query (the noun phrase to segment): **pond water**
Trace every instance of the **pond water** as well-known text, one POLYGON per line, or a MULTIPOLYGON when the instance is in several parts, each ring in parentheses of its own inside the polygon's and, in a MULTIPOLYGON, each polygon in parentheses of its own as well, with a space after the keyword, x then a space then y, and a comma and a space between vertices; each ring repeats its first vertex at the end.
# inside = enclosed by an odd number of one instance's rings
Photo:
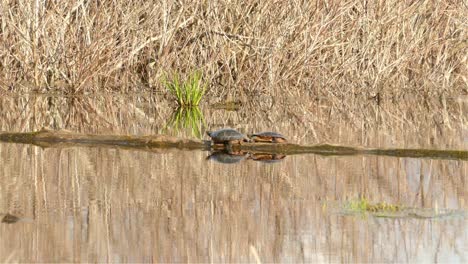
MULTIPOLYGON (((63 147, 43 148, 31 145, 0 143, 0 216, 4 220, 0 225, 0 262, 314 262, 437 262, 464 263, 468 262, 467 209, 467 180, 468 164, 466 160, 423 159, 366 155, 350 156, 293 155, 268 163, 247 158, 231 164, 220 163, 208 158, 210 153, 206 151, 162 150, 136 150, 113 147, 63 147), (347 214, 339 207, 361 197, 372 201, 443 212, 456 212, 445 217, 378 217, 365 213, 347 214)), ((122 97, 114 96, 80 99, 32 96, 25 98, 1 98, 0 105, 3 109, 0 121, 2 131, 24 132, 37 130, 44 126, 63 128, 85 133, 144 134, 164 133, 187 137, 203 136, 205 130, 231 126, 245 132, 276 130, 286 135, 290 141, 305 144, 324 142, 347 145, 381 148, 404 147, 468 150, 468 134, 464 114, 468 102, 454 99, 453 111, 433 113, 414 108, 395 112, 354 106, 345 111, 327 102, 316 102, 310 105, 267 106, 253 103, 235 111, 204 106, 197 113, 176 113, 163 100, 154 102, 148 97, 122 97)))

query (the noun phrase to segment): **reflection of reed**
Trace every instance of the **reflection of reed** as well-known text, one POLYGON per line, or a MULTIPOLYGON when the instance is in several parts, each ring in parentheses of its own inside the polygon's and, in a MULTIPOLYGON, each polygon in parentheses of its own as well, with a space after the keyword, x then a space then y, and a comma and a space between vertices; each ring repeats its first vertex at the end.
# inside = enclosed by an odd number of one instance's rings
POLYGON ((0 108, 2 111, 0 114, 0 123, 4 130, 13 131, 31 131, 43 127, 48 127, 58 129, 68 129, 76 131, 98 132, 109 131, 120 133, 133 131, 137 128, 139 133, 144 132, 148 133, 155 125, 164 123, 165 117, 171 109, 160 103, 161 109, 154 108, 154 98, 150 96, 140 97, 134 97, 110 95, 75 96, 33 95, 19 97, 2 97, 0 100, 0 108), (163 109, 167 109, 164 113, 163 109))
POLYGON ((182 130, 186 129, 190 131, 192 136, 199 138, 203 137, 202 136, 202 132, 204 129, 205 123, 203 115, 199 108, 196 106, 191 107, 180 107, 175 110, 172 114, 168 121, 166 127, 173 129, 175 132, 179 132, 182 130))
POLYGON ((0 97, 0 128, 4 131, 13 131, 24 132, 38 130, 44 127, 63 128, 79 132, 134 134, 147 134, 162 133, 169 120, 178 118, 188 124, 190 120, 202 120, 194 123, 195 131, 203 128, 203 119, 210 128, 229 127, 241 128, 250 132, 254 131, 275 130, 287 135, 291 142, 306 143, 325 142, 344 145, 360 145, 375 147, 433 148, 439 146, 444 149, 457 149, 464 148, 463 133, 466 133, 464 110, 467 102, 460 100, 447 100, 444 109, 436 99, 411 98, 404 101, 390 102, 382 102, 379 106, 358 101, 345 101, 341 105, 325 99, 311 101, 307 98, 284 98, 282 104, 266 105, 261 101, 247 101, 236 111, 228 111, 217 109, 201 108, 196 111, 172 111, 169 102, 158 95, 121 95, 100 94, 80 97, 43 96, 0 97), (436 111, 429 111, 423 106, 428 104, 436 111))
POLYGON ((0 259, 25 262, 54 261, 106 262, 119 260, 129 262, 209 262, 255 262, 251 247, 255 249, 262 262, 322 262, 353 261, 358 262, 413 261, 425 254, 432 260, 446 251, 456 255, 456 247, 464 245, 464 224, 463 220, 440 221, 369 219, 336 216, 324 210, 322 200, 346 201, 363 193, 373 201, 383 201, 417 207, 466 208, 464 202, 467 198, 465 179, 466 162, 380 157, 324 157, 311 155, 290 157, 273 166, 247 160, 237 167, 204 162, 205 153, 174 151, 158 154, 117 149, 86 148, 46 149, 24 145, 0 144, 0 156, 2 163, 0 178, 0 212, 9 212, 20 217, 33 218, 33 223, 18 223, 14 225, 0 225, 3 241, 0 259))

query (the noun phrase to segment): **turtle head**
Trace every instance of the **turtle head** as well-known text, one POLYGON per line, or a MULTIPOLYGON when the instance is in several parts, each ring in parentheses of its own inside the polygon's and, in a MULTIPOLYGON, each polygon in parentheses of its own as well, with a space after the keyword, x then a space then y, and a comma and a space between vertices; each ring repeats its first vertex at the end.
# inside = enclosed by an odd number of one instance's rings
POLYGON ((247 135, 248 139, 248 142, 256 142, 257 135, 255 134, 249 134, 247 135))
POLYGON ((206 131, 206 134, 211 137, 212 131, 206 131))

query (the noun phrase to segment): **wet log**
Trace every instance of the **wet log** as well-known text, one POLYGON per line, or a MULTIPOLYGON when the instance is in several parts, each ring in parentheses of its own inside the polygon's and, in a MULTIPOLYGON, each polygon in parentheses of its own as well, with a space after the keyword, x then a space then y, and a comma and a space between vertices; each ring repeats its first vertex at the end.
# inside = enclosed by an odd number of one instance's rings
MULTIPOLYGON (((212 147, 211 142, 206 140, 188 139, 180 138, 164 135, 132 136, 126 135, 112 135, 80 134, 63 130, 57 131, 45 129, 36 132, 22 133, 4 133, 0 132, 0 142, 31 144, 45 148, 52 147, 95 146, 109 146, 136 149, 165 149, 200 150, 210 151, 212 147)), ((231 151, 243 151, 253 153, 278 154, 286 155, 305 154, 314 154, 339 156, 360 155, 374 155, 400 157, 428 158, 439 159, 468 160, 468 151, 464 150, 411 149, 378 149, 355 147, 341 146, 328 144, 308 145, 302 145, 291 143, 283 143, 279 144, 252 142, 239 145, 233 145, 231 151)))
POLYGON ((165 135, 132 136, 126 135, 110 135, 88 134, 80 134, 64 130, 56 130, 43 129, 37 132, 21 133, 0 133, 0 141, 14 143, 31 144, 45 148, 52 147, 81 146, 117 146, 131 148, 168 148, 191 149, 205 149, 209 150, 210 142, 206 142, 198 140, 177 138, 165 135))

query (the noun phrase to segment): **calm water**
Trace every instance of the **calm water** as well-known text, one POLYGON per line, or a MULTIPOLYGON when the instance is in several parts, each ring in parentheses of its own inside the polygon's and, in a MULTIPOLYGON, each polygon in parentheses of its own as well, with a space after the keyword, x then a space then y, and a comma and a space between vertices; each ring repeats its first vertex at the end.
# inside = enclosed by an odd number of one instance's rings
MULTIPOLYGON (((19 217, 18 221, 0 224, 0 262, 315 262, 431 262, 468 263, 468 222, 465 214, 444 218, 380 218, 363 215, 345 215, 331 205, 345 203, 359 197, 367 197, 370 201, 393 203, 416 208, 449 209, 464 213, 468 211, 466 186, 468 161, 366 156, 334 156, 302 155, 288 156, 276 163, 264 163, 248 159, 232 164, 223 164, 207 159, 209 152, 173 150, 132 150, 91 147, 43 148, 27 145, 0 143, 0 217, 10 214, 19 217)), ((357 120, 343 114, 329 115, 334 108, 317 103, 307 108, 288 106, 284 110, 257 105, 234 112, 206 107, 201 109, 203 120, 198 120, 199 129, 176 127, 171 120, 172 110, 165 105, 150 108, 148 99, 134 98, 130 100, 114 97, 80 101, 73 106, 68 99, 21 98, 1 99, 0 104, 4 110, 0 119, 2 131, 30 131, 47 126, 83 132, 129 134, 166 133, 194 137, 208 129, 229 126, 248 132, 264 130, 279 130, 292 141, 302 143, 328 142, 339 144, 375 147, 429 147, 441 149, 467 149, 468 135, 466 124, 453 121, 439 125, 426 121, 439 119, 433 116, 419 116, 418 122, 404 123, 404 114, 392 120, 389 112, 373 113, 371 119, 363 112, 357 120), (29 109, 18 113, 21 108, 29 109)), ((460 110, 467 106, 462 102, 460 110)))

